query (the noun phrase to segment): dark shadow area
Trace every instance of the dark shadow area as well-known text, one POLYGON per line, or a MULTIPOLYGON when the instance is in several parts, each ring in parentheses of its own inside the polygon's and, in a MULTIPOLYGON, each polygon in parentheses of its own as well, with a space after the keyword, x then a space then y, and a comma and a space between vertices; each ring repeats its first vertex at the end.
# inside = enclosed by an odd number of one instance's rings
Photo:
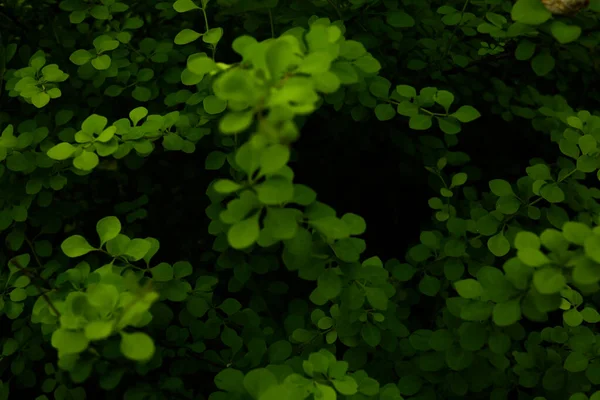
POLYGON ((333 207, 341 217, 344 213, 356 213, 367 221, 367 231, 362 237, 367 242, 366 257, 377 255, 384 260, 393 257, 402 258, 407 248, 417 242, 422 225, 430 221, 431 215, 427 200, 436 193, 427 185, 430 174, 424 169, 423 162, 418 154, 412 155, 392 140, 392 135, 410 135, 414 133, 403 129, 400 121, 385 123, 374 121, 359 123, 344 115, 331 118, 331 111, 317 113, 309 118, 301 129, 301 138, 294 146, 297 161, 291 163, 297 183, 307 184, 317 192, 318 200, 333 207))
POLYGON ((540 158, 549 163, 554 163, 561 154, 557 144, 550 141, 549 134, 535 130, 527 120, 517 118, 512 122, 506 122, 499 116, 489 115, 467 124, 463 125, 463 131, 458 134, 458 145, 452 148, 453 151, 459 151, 467 153, 472 161, 468 164, 478 168, 481 172, 481 189, 489 191, 488 182, 493 179, 505 179, 512 183, 521 177, 526 175, 526 169, 529 165, 529 161, 533 158, 540 158))

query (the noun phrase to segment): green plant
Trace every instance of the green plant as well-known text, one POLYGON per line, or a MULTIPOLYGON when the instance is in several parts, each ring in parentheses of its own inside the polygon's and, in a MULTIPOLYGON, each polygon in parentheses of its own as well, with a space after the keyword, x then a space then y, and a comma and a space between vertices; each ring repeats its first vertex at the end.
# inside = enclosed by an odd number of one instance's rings
MULTIPOLYGON (((594 324, 600 322, 600 210, 598 198, 600 123, 598 85, 598 0, 575 16, 554 15, 538 0, 430 1, 350 0, 195 0, 119 2, 115 0, 46 0, 35 5, 23 0, 0 0, 0 133, 0 235, 6 246, 0 253, 1 325, 0 398, 65 399, 105 398, 142 399, 333 399, 424 400, 446 399, 599 400, 600 342, 594 324), (404 183, 392 175, 371 192, 360 193, 369 207, 342 214, 318 199, 312 182, 297 182, 295 161, 303 135, 339 137, 334 148, 308 149, 328 158, 326 165, 312 165, 319 175, 356 141, 380 154, 421 158, 409 169, 429 171, 430 182, 418 181, 417 201, 427 202, 431 214, 419 216, 425 229, 401 234, 400 218, 415 218, 415 212, 398 204, 396 223, 378 227, 374 234, 398 236, 385 255, 367 256, 367 218, 356 213, 376 208, 404 183), (497 169, 495 161, 513 156, 519 176, 497 169), (317 131, 302 128, 318 117, 335 122, 317 131), (470 161, 487 147, 491 153, 479 166, 470 161), (536 157, 540 148, 555 159, 536 157), (493 139, 505 147, 488 146, 493 139)), ((359 180, 357 174, 346 184, 324 183, 344 193, 359 180)), ((362 158, 357 169, 378 160, 362 158)))

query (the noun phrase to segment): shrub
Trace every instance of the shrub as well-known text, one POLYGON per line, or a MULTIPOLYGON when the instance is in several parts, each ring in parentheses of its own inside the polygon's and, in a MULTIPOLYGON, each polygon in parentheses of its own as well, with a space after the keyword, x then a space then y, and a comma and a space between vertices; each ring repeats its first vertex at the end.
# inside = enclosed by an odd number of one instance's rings
POLYGON ((441 399, 600 400, 600 336, 596 331, 600 298, 599 112, 598 0, 437 1, 409 0, 195 0, 120 2, 116 0, 0 0, 0 234, 6 246, 0 253, 2 339, 0 398, 55 399, 322 399, 432 400, 441 399))

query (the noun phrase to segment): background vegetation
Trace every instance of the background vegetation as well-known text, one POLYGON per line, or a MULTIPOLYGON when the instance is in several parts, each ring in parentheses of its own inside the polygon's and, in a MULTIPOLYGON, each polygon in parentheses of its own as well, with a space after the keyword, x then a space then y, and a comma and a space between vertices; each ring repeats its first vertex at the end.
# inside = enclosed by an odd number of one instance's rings
POLYGON ((451 400, 455 399, 600 400, 600 335, 597 331, 600 283, 599 172, 600 110, 599 0, 279 0, 180 0, 172 1, 62 0, 0 0, 0 319, 0 399, 252 399, 451 400))

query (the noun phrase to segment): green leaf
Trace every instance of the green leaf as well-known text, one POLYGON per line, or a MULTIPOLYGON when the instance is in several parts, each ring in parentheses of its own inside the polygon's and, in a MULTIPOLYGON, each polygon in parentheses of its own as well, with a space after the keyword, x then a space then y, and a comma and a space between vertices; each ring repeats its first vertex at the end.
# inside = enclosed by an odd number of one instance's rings
POLYGON ((245 389, 243 385, 244 375, 241 371, 234 369, 230 368, 226 368, 217 373, 214 379, 215 384, 217 388, 228 392, 241 393, 245 393, 245 389))
POLYGON ((594 136, 590 134, 587 134, 579 138, 578 143, 580 147, 583 154, 586 155, 590 153, 595 152, 597 149, 597 144, 598 144, 594 136))
POLYGON ((83 332, 77 331, 71 331, 61 328, 53 332, 51 339, 51 345, 63 354, 77 354, 86 350, 89 344, 89 340, 85 336, 83 332))
POLYGON ((318 287, 321 293, 328 299, 332 299, 338 296, 341 292, 342 286, 342 282, 338 274, 332 269, 327 269, 322 273, 320 274, 317 281, 318 287))
POLYGON ((330 216, 314 220, 309 221, 309 223, 328 238, 331 239, 342 239, 346 238, 350 236, 350 230, 347 224, 342 220, 333 216, 330 216))
POLYGON ((210 95, 205 97, 203 101, 203 106, 205 111, 209 114, 214 115, 222 113, 227 107, 227 101, 221 99, 214 95, 210 95))
POLYGON ((24 300, 28 297, 27 292, 25 289, 21 288, 16 288, 10 292, 10 300, 14 302, 20 302, 24 300))
POLYGON ((570 372, 576 373, 577 372, 582 372, 586 370, 589 364, 589 358, 584 354, 580 352, 574 351, 569 354, 565 360, 563 365, 564 369, 570 372))
POLYGON ((521 312, 520 299, 514 299, 503 303, 499 303, 495 305, 493 310, 492 317, 495 324, 501 327, 509 326, 515 323, 521 319, 521 312))
POLYGON ((50 97, 48 93, 43 92, 39 92, 32 96, 31 99, 33 105, 38 108, 41 108, 48 104, 50 100, 50 97))
POLYGON ((98 340, 102 340, 108 338, 113 332, 114 325, 114 321, 110 320, 99 320, 88 323, 85 327, 84 332, 87 339, 91 341, 98 340))
POLYGON ((105 20, 109 19, 110 15, 110 13, 108 7, 104 5, 94 5, 90 10, 90 15, 94 18, 100 20, 105 20))
POLYGON ((414 87, 407 85, 399 85, 397 86, 396 87, 396 92, 400 95, 407 98, 411 99, 416 97, 417 95, 416 89, 414 87))
POLYGON ((217 170, 221 168, 225 163, 227 159, 227 154, 219 151, 213 151, 208 154, 205 163, 205 169, 210 170, 217 170))
POLYGON ((116 97, 120 96, 124 89, 124 87, 116 85, 110 85, 105 89, 104 94, 111 97, 116 97))
POLYGON ((151 80, 154 76, 154 72, 152 69, 148 68, 141 68, 137 73, 137 81, 140 82, 146 82, 151 80))
POLYGON ((174 43, 178 45, 184 45, 192 42, 199 38, 199 37, 203 35, 193 30, 187 28, 182 30, 175 36, 174 43))
POLYGON ((433 276, 425 275, 421 280, 418 285, 419 291, 427 296, 433 297, 437 294, 441 287, 441 283, 439 279, 433 276))
POLYGON ((215 45, 219 42, 223 35, 223 28, 219 27, 217 28, 211 28, 202 36, 203 42, 210 44, 215 45))
POLYGON ((414 116, 410 117, 409 122, 409 127, 414 130, 426 130, 432 127, 432 116, 428 115, 419 114, 414 116))
POLYGON ((389 25, 395 28, 409 28, 415 26, 415 21, 413 17, 406 13, 402 11, 388 11, 386 14, 386 20, 389 25))
POLYGON ((583 321, 583 317, 577 309, 573 308, 563 313, 563 318, 564 322, 569 326, 574 327, 580 326, 583 321))
POLYGON ((565 194, 563 190, 559 187, 557 183, 552 183, 543 186, 540 190, 540 195, 546 200, 551 203, 557 203, 561 202, 565 200, 565 194))
POLYGON ((109 69, 111 65, 112 61, 110 56, 106 54, 102 54, 104 55, 100 55, 93 59, 91 61, 92 66, 97 70, 101 71, 109 69))
POLYGON ((93 134, 100 134, 104 130, 106 126, 108 121, 106 117, 96 114, 92 114, 85 119, 81 126, 82 131, 86 133, 93 134))
POLYGON ((587 237, 584 242, 584 250, 586 255, 595 262, 600 263, 600 236, 595 234, 594 234, 587 237))
POLYGON ((381 332, 379 328, 372 324, 367 322, 363 326, 361 330, 361 336, 367 345, 374 347, 378 346, 381 341, 381 332))
POLYGON ((138 107, 129 112, 129 117, 133 123, 134 126, 137 125, 140 120, 144 118, 148 115, 148 110, 144 107, 138 107))
POLYGON ((187 63, 187 69, 194 74, 202 76, 210 72, 216 68, 216 63, 210 58, 203 53, 201 54, 196 53, 188 58, 187 63))
POLYGON ((515 58, 520 61, 528 60, 534 55, 536 47, 535 43, 525 39, 519 41, 519 45, 517 47, 515 51, 515 58))
POLYGON ((150 269, 152 275, 152 279, 157 282, 167 282, 173 279, 174 273, 172 266, 170 264, 163 262, 154 267, 150 269))
POLYGON ((529 249, 527 248, 538 250, 541 245, 541 241, 539 237, 535 234, 530 232, 524 231, 520 231, 515 237, 514 243, 514 247, 518 250, 529 249))
POLYGON ((88 253, 96 249, 90 245, 84 237, 79 235, 73 235, 62 242, 61 248, 64 254, 71 258, 79 257, 88 253))
POLYGON ((504 196, 513 195, 514 193, 510 183, 504 180, 499 179, 495 179, 489 182, 489 184, 490 190, 497 196, 504 196))
POLYGON ((596 310, 590 307, 585 307, 580 313, 584 321, 590 323, 594 324, 600 322, 600 313, 596 310))
POLYGON ((347 226, 351 235, 360 235, 365 232, 367 227, 366 222, 362 217, 356 214, 351 213, 347 213, 342 216, 341 220, 347 225, 347 226))
POLYGON ((456 281, 454 284, 456 290, 461 297, 468 299, 472 299, 477 298, 483 295, 484 291, 482 286, 477 280, 468 278, 464 280, 456 281))
POLYGON ((75 152, 77 148, 69 143, 63 142, 54 146, 47 151, 47 156, 55 160, 65 160, 71 157, 75 152))
POLYGON ((20 276, 13 282, 12 286, 16 288, 23 288, 29 285, 31 281, 31 279, 27 276, 20 276))
POLYGON ((137 239, 133 239, 128 243, 124 254, 134 261, 142 260, 146 254, 150 251, 152 247, 152 243, 147 240, 143 239, 135 238, 137 239))
POLYGON ((537 164, 526 168, 526 171, 529 176, 530 177, 535 180, 552 180, 552 177, 550 169, 546 164, 537 164))
POLYGON ((551 294, 558 293, 566 287, 566 279, 561 270, 557 268, 543 268, 535 271, 533 278, 533 283, 538 292, 542 294, 551 294))
POLYGON ((228 316, 231 316, 241 310, 242 306, 240 302, 232 298, 228 298, 223 301, 223 303, 217 308, 219 308, 225 312, 228 316))
MULTIPOLYGON (((421 389, 423 382, 419 376, 407 374, 401 377, 397 385, 392 386, 393 391, 387 390, 382 390, 381 400, 400 400, 403 398, 399 395, 410 396, 415 395, 421 389), (390 396, 383 396, 388 393, 390 393, 390 396), (398 393, 393 397, 392 393, 398 393)), ((383 387, 387 389, 387 385, 383 387)))
POLYGON ((324 374, 328 372, 328 369, 331 362, 335 360, 333 357, 333 360, 325 355, 328 354, 323 351, 318 351, 320 352, 310 354, 307 362, 303 362, 303 368, 307 375, 314 376, 314 372, 324 374))
POLYGON ((310 53, 305 56, 296 70, 296 71, 300 73, 309 74, 317 76, 323 76, 325 73, 326 75, 331 67, 332 58, 327 53, 320 51, 316 51, 318 52, 310 53))
POLYGON ((539 267, 547 264, 551 262, 549 258, 541 251, 537 249, 529 248, 518 250, 517 255, 520 260, 525 264, 532 267, 539 267))
POLYGON ((93 54, 86 50, 80 49, 81 50, 77 50, 71 54, 69 58, 71 62, 72 62, 76 65, 80 66, 85 64, 92 60, 95 56, 93 54))
POLYGON ((88 14, 86 11, 81 10, 77 10, 72 12, 69 14, 69 19, 72 24, 78 24, 82 22, 86 18, 88 14))
POLYGON ((321 384, 317 382, 315 382, 316 389, 315 392, 315 398, 317 398, 321 400, 336 400, 337 396, 335 390, 329 386, 321 384))
POLYGON ((305 185, 299 184, 294 184, 293 187, 294 192, 294 196, 292 202, 296 203, 301 205, 308 206, 315 202, 317 197, 316 192, 309 187, 305 185))
POLYGON ((2 350, 2 355, 5 356, 9 356, 15 353, 19 348, 19 342, 13 338, 7 338, 3 345, 2 350))
POLYGON ((255 243, 258 238, 260 233, 259 218, 259 214, 257 213, 252 216, 231 226, 228 231, 227 236, 229 244, 235 249, 243 249, 248 247, 255 243))
POLYGON ((574 41, 578 39, 581 35, 582 31, 581 27, 577 25, 568 25, 561 21, 553 21, 550 27, 550 30, 553 36, 562 44, 566 44, 574 41))
POLYGON ((278 364, 282 363, 289 358, 292 354, 293 348, 291 344, 286 340, 279 340, 271 345, 268 350, 269 356, 269 362, 273 364, 278 364))
POLYGON ((121 332, 121 338, 120 349, 124 356, 135 361, 148 361, 153 357, 155 350, 155 346, 151 337, 146 334, 141 332, 130 333, 121 332))
POLYGON ((491 253, 498 257, 506 256, 510 250, 510 244, 502 232, 501 232, 488 239, 487 246, 491 253))
POLYGON ((451 92, 444 90, 439 90, 434 97, 435 102, 441 105, 445 110, 447 113, 454 100, 454 96, 451 92))
POLYGON ((108 241, 116 237, 121 231, 121 224, 118 218, 113 216, 109 216, 102 219, 98 222, 96 226, 96 230, 99 236, 101 242, 99 247, 101 247, 108 241))
POLYGON ((421 243, 431 249, 436 250, 440 249, 440 240, 439 238, 434 232, 430 231, 422 231, 420 235, 420 239, 421 243))
POLYGON ((64 125, 70 121, 73 117, 74 116, 74 112, 72 110, 68 109, 60 109, 55 115, 55 124, 58 126, 64 125))
POLYGON ((446 134, 451 135, 455 135, 461 131, 461 127, 460 122, 453 118, 448 118, 444 117, 436 116, 436 119, 441 130, 446 134))
POLYGON ((222 343, 226 345, 227 347, 231 348, 232 352, 237 353, 243 346, 243 340, 239 336, 236 331, 226 326, 224 326, 222 330, 220 338, 222 343))
POLYGON ((584 245, 587 238, 593 235, 592 230, 586 224, 579 222, 575 222, 569 221, 564 224, 562 228, 563 232, 563 237, 570 242, 579 245, 584 245))
POLYGON ((267 230, 274 239, 285 240, 294 238, 298 229, 298 221, 301 217, 301 213, 295 209, 283 208, 267 207, 267 214, 263 222, 264 224, 264 229, 267 230))
POLYGON ((94 169, 99 163, 99 158, 95 153, 88 151, 83 151, 82 153, 73 159, 73 166, 77 168, 84 171, 90 171, 94 169))
POLYGON ((374 111, 376 116, 379 121, 387 121, 395 117, 396 113, 395 109, 391 105, 386 103, 387 104, 379 104, 375 107, 374 111))
POLYGON ((201 9, 191 0, 177 0, 173 5, 173 9, 179 13, 182 13, 190 11, 196 9, 201 9))
POLYGON ((340 48, 340 55, 345 58, 351 60, 357 59, 365 54, 366 50, 364 46, 361 42, 354 40, 346 40, 341 43, 340 48))
POLYGON ((240 133, 249 128, 253 121, 254 117, 253 111, 240 111, 238 112, 228 112, 220 119, 219 124, 219 129, 221 133, 226 134, 236 134, 240 133))
POLYGON ((285 166, 288 162, 290 158, 290 147, 279 144, 275 144, 268 147, 261 152, 259 161, 260 169, 260 175, 266 175, 274 173, 278 171, 285 166))
POLYGON ((481 116, 479 112, 473 107, 468 105, 466 106, 462 106, 455 112, 450 115, 461 121, 459 122, 466 123, 471 122, 475 120, 481 116))
POLYGON ((508 215, 515 214, 520 208, 522 204, 520 200, 516 196, 512 195, 505 196, 499 197, 496 203, 496 210, 504 214, 508 215))
POLYGON ((255 399, 260 399, 262 394, 267 391, 270 387, 275 386, 279 383, 275 375, 266 368, 258 368, 250 371, 246 374, 243 380, 243 385, 250 395, 255 399))
POLYGON ((350 376, 345 376, 338 379, 332 379, 331 381, 336 390, 343 395, 348 396, 352 396, 358 392, 358 385, 354 379, 350 376))
POLYGON ((415 104, 409 101, 405 100, 398 104, 396 110, 398 114, 410 117, 413 117, 419 115, 419 107, 415 104))
POLYGON ((380 288, 368 287, 366 290, 366 297, 369 302, 374 309, 381 310, 386 310, 387 308, 388 298, 384 290, 380 288))
POLYGON ((254 188, 258 196, 258 200, 265 205, 281 205, 292 200, 294 195, 294 187, 291 181, 281 176, 274 176, 269 178, 262 183, 254 186, 254 188))
POLYGON ((456 174, 452 176, 451 184, 451 188, 458 187, 456 186, 461 186, 466 183, 468 177, 466 173, 460 173, 456 174))
POLYGON ((150 89, 146 87, 138 85, 137 84, 131 94, 134 99, 139 101, 141 102, 145 102, 149 101, 152 96, 152 93, 150 89))
POLYGON ((549 51, 545 50, 535 56, 531 61, 531 65, 534 72, 539 76, 545 76, 553 70, 555 66, 555 58, 551 55, 549 51))
POLYGON ((193 269, 192 265, 188 262, 186 261, 177 261, 173 266, 174 275, 175 279, 179 279, 190 275, 193 273, 193 269))
POLYGON ((234 193, 235 192, 239 190, 244 187, 242 185, 232 181, 228 179, 219 179, 214 183, 213 187, 217 193, 226 194, 234 193))
POLYGON ((381 65, 378 60, 371 56, 372 55, 367 54, 353 61, 353 65, 357 67, 363 71, 368 74, 375 74, 381 69, 381 65))
POLYGON ((514 21, 529 25, 539 25, 551 18, 552 14, 539 0, 518 0, 513 6, 511 12, 511 16, 514 21))
POLYGON ((186 308, 191 315, 197 318, 201 318, 212 308, 205 299, 200 297, 192 296, 187 299, 186 308))

